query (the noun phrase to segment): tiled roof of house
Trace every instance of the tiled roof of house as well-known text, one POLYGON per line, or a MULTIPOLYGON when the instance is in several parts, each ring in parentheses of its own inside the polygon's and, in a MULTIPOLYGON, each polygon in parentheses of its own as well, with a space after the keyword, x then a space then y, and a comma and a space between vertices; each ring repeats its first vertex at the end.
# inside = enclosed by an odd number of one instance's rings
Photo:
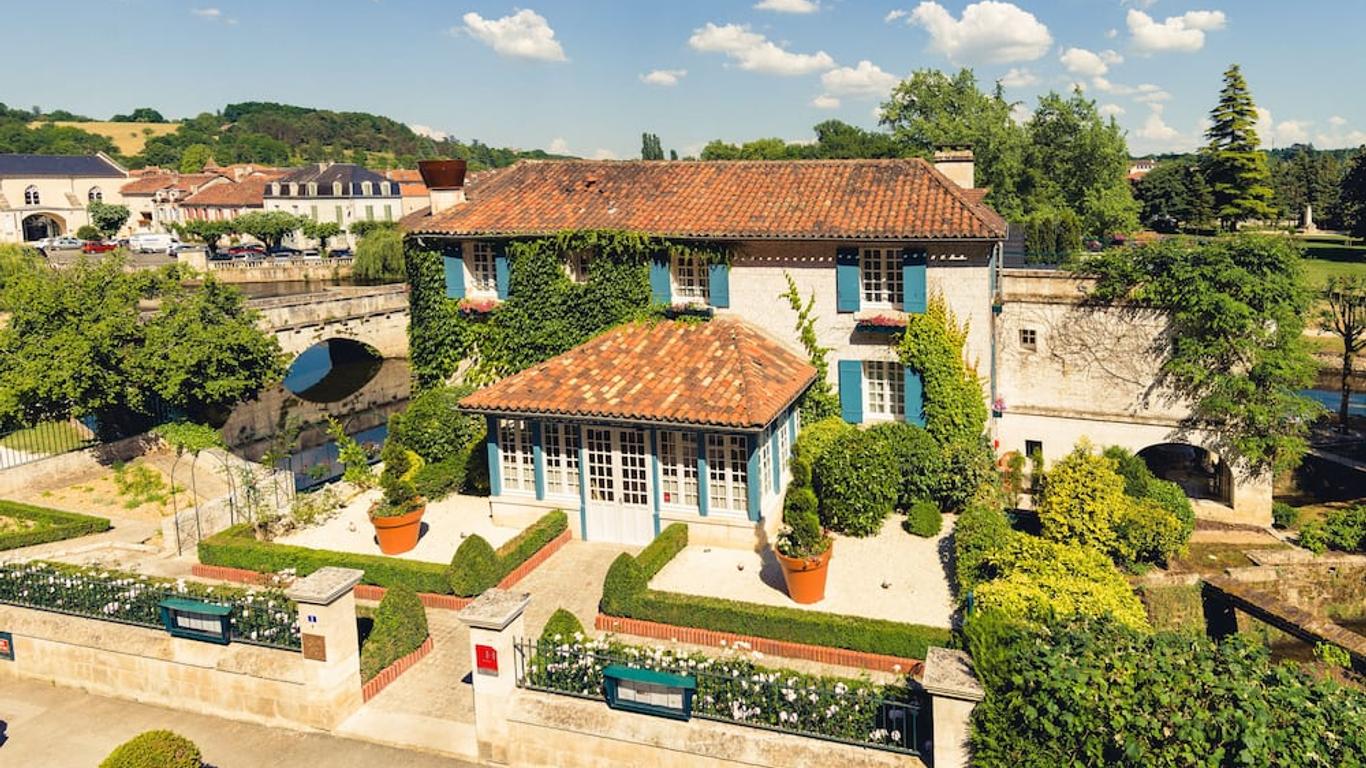
POLYGON ((320 189, 328 189, 335 181, 347 186, 369 181, 377 186, 388 179, 378 173, 355 164, 345 163, 324 163, 322 164, 310 164, 291 171, 277 179, 283 183, 307 184, 311 182, 317 183, 320 189))
POLYGON ((182 202, 186 206, 232 207, 232 208, 263 207, 264 193, 266 187, 276 176, 272 174, 261 173, 244 178, 241 182, 216 184, 205 187, 182 202))
POLYGON ((632 323, 612 329, 573 349, 477 391, 461 400, 461 407, 474 413, 616 420, 752 430, 763 429, 804 392, 818 374, 808 362, 759 331, 739 321, 718 319, 697 324, 671 321, 632 323))
POLYGON ((79 177, 124 178, 129 174, 108 158, 100 154, 86 155, 0 154, 0 177, 22 178, 27 177, 79 177))
POLYGON ((124 185, 121 189, 122 195, 150 195, 162 189, 168 188, 175 184, 178 174, 165 172, 161 173, 145 174, 124 185))
POLYGON ((417 233, 475 236, 540 235, 564 230, 627 229, 668 237, 722 239, 999 239, 1005 236, 1004 221, 922 159, 887 160, 751 161, 687 162, 523 161, 486 181, 477 199, 434 215, 418 226, 417 233))
POLYGON ((426 197, 430 194, 421 176, 420 171, 411 169, 396 169, 385 172, 385 176, 400 185, 400 192, 403 197, 426 197))

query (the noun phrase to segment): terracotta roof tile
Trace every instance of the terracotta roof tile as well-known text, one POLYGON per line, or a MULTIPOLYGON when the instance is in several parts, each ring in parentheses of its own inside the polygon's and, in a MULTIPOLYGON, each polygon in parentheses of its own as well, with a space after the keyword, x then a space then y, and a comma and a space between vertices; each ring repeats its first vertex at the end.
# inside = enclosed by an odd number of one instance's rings
POLYGON ((523 161, 482 183, 478 197, 419 223, 416 232, 462 236, 537 235, 576 229, 629 229, 663 236, 724 239, 767 238, 828 239, 999 239, 1005 237, 1004 221, 922 159, 891 160, 763 161, 692 162, 523 161))
POLYGON ((263 207, 265 186, 275 177, 269 174, 258 174, 247 177, 240 182, 215 184, 203 188, 198 192, 182 201, 182 205, 193 206, 234 207, 263 207))
POLYGON ((718 319, 702 323, 640 322, 619 326, 573 349, 472 393, 461 401, 462 408, 478 413, 617 420, 753 430, 764 429, 814 381, 817 371, 802 358, 750 326, 738 321, 718 319))
POLYGON ((166 173, 149 173, 142 176, 122 186, 121 191, 122 195, 151 195, 157 191, 172 186, 175 182, 176 174, 166 173))

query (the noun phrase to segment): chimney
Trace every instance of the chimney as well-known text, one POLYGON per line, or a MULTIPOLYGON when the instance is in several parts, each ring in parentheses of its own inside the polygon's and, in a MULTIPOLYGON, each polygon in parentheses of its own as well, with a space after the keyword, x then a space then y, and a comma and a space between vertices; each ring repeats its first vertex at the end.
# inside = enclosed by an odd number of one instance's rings
POLYGON ((941 147, 934 154, 934 166, 948 178, 963 189, 970 189, 975 188, 975 170, 974 155, 970 145, 953 145, 941 147))
POLYGON ((433 215, 462 204, 466 201, 463 187, 466 173, 466 160, 432 160, 419 162, 419 171, 429 191, 430 208, 433 215))

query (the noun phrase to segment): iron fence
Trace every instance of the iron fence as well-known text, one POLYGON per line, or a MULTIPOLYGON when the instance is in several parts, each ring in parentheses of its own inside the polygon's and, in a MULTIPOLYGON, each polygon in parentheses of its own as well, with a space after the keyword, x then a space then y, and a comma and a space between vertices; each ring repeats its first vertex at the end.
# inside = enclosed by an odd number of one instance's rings
POLYGON ((158 603, 168 598, 189 598, 231 608, 231 641, 287 650, 298 651, 302 644, 297 619, 297 608, 279 590, 247 590, 181 581, 174 582, 128 573, 42 562, 0 563, 0 603, 110 622, 164 630, 158 603))
POLYGON ((34 426, 0 433, 0 470, 8 469, 88 447, 99 442, 93 430, 87 425, 75 419, 41 422, 34 426))
POLYGON ((593 641, 573 643, 521 640, 514 645, 516 683, 521 688, 604 702, 603 669, 614 664, 695 677, 692 717, 915 756, 922 753, 921 729, 931 732, 924 690, 908 685, 879 685, 862 681, 842 681, 778 669, 760 668, 745 660, 699 662, 700 656, 683 656, 593 641))

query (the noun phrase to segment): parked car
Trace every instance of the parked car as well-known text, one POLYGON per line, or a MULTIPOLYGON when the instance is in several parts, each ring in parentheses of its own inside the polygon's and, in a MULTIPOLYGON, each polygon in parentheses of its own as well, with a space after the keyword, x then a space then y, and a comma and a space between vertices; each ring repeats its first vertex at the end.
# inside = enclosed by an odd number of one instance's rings
POLYGON ((83 243, 81 250, 85 253, 90 254, 107 253, 115 250, 119 247, 116 242, 106 240, 102 241, 91 240, 83 243))
POLYGON ((129 249, 138 253, 149 253, 168 252, 176 244, 180 242, 175 235, 167 233, 140 233, 132 235, 129 239, 129 249))
POLYGON ((271 258, 278 261, 283 260, 288 260, 302 255, 302 252, 298 249, 282 246, 280 246, 269 251, 267 255, 271 258))
POLYGON ((208 255, 208 261, 231 261, 234 257, 229 251, 224 250, 210 252, 208 255))
POLYGON ((47 243, 45 245, 39 246, 40 250, 46 251, 53 250, 72 250, 81 249, 85 242, 72 236, 59 236, 52 238, 47 238, 39 242, 47 243))
POLYGON ((354 254, 350 248, 340 248, 329 251, 328 256, 331 258, 352 258, 354 254))
POLYGON ((303 249, 301 256, 306 261, 316 261, 322 259, 321 252, 317 249, 303 249))
POLYGON ((203 249, 202 246, 180 242, 173 242, 167 250, 168 255, 177 255, 182 252, 193 250, 199 250, 203 249))
POLYGON ((259 257, 265 255, 265 248, 258 244, 245 244, 229 247, 226 252, 233 258, 238 258, 259 257))

